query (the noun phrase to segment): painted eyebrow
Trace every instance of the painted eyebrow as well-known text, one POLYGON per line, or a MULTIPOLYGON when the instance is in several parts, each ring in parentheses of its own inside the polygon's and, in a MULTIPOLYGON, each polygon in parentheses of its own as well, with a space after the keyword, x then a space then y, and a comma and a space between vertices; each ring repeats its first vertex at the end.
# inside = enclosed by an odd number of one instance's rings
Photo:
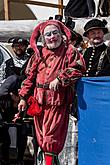
POLYGON ((47 31, 44 35, 44 36, 47 35, 51 35, 52 32, 53 34, 56 33, 56 34, 61 32, 60 31, 56 29, 57 30, 47 31))

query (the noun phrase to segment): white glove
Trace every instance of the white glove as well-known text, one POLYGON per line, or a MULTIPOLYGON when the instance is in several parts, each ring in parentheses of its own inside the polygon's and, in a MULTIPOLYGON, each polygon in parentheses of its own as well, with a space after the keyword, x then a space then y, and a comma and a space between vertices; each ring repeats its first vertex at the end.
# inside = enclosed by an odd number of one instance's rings
POLYGON ((56 77, 56 79, 51 82, 50 81, 49 88, 50 89, 55 91, 58 90, 59 85, 59 81, 56 77))

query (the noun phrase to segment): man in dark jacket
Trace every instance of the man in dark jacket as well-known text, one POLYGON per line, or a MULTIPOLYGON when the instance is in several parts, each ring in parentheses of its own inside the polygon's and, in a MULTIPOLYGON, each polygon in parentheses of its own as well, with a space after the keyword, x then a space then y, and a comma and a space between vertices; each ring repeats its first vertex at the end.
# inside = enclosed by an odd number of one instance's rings
POLYGON ((86 23, 86 25, 84 27, 85 33, 84 31, 84 36, 88 38, 89 40, 90 45, 87 49, 84 54, 84 58, 86 63, 86 67, 87 69, 85 75, 85 76, 89 77, 100 76, 110 76, 110 48, 105 45, 104 40, 104 33, 105 35, 108 31, 107 27, 106 26, 107 22, 104 20, 102 21, 98 19, 93 19, 86 23))
MULTIPOLYGON (((17 107, 13 107, 13 102, 16 101, 12 99, 14 98, 15 99, 21 84, 21 83, 25 78, 25 70, 29 57, 29 56, 26 52, 27 46, 28 48, 29 43, 27 40, 20 37, 14 37, 16 38, 12 38, 8 41, 12 43, 12 45, 10 49, 10 51, 12 55, 12 57, 5 61, 5 78, 3 83, 1 84, 0 89, 0 106, 2 110, 3 108, 2 115, 2 120, 5 122, 11 122, 14 116, 14 115, 17 111, 17 107), (12 97, 14 92, 14 97, 12 97), (5 100, 4 102, 4 98, 5 96, 5 100), (11 92, 11 96, 10 94, 11 92)), ((3 134, 2 135, 3 137, 1 138, 3 143, 2 144, 2 160, 3 158, 2 164, 9 164, 8 158, 9 160, 9 154, 10 138, 8 132, 8 124, 7 126, 3 126, 1 131, 2 131, 3 134)), ((23 127, 18 128, 18 137, 21 136, 22 136, 22 140, 18 140, 18 145, 17 143, 18 150, 18 154, 17 159, 18 157, 18 161, 17 163, 21 165, 22 163, 23 165, 23 157, 25 149, 27 142, 27 135, 26 130, 24 125, 21 126, 23 127)))
POLYGON ((9 42, 12 42, 12 46, 10 47, 10 51, 12 55, 12 58, 8 58, 10 59, 6 60, 5 65, 5 79, 4 84, 3 82, 0 88, 0 97, 4 95, 6 95, 10 93, 11 92, 16 92, 17 94, 17 91, 20 87, 21 82, 26 78, 25 71, 26 66, 29 58, 29 54, 26 53, 26 50, 29 44, 29 42, 25 39, 18 37, 17 37, 10 39, 9 42))

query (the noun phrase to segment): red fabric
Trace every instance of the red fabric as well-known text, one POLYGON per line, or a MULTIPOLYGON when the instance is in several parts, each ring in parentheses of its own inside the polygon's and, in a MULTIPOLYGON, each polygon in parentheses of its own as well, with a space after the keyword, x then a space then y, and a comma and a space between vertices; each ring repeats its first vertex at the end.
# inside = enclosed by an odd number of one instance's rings
POLYGON ((42 49, 42 59, 39 64, 39 59, 35 58, 28 74, 27 79, 23 81, 22 86, 19 93, 22 97, 26 98, 33 87, 33 81, 34 79, 37 84, 50 84, 55 78, 59 77, 61 81, 61 83, 58 90, 56 91, 51 90, 43 88, 38 88, 35 84, 34 92, 34 96, 35 98, 41 106, 42 108, 42 112, 39 117, 38 115, 34 117, 34 121, 36 130, 36 134, 39 146, 40 146, 43 151, 43 152, 47 152, 54 153, 58 155, 61 151, 63 148, 67 133, 68 126, 69 116, 67 105, 71 104, 72 103, 74 91, 74 87, 73 84, 82 76, 84 71, 85 71, 85 64, 82 55, 71 45, 65 45, 63 42, 62 45, 58 48, 54 50, 48 50, 48 48, 44 47, 42 49))
POLYGON ((28 99, 28 102, 27 102, 29 106, 27 110, 27 114, 31 116, 40 115, 42 113, 42 109, 39 105, 36 99, 32 96, 28 99))
POLYGON ((46 26, 49 25, 54 25, 58 27, 60 29, 61 29, 62 32, 64 32, 67 38, 67 40, 68 42, 71 38, 71 33, 69 29, 62 23, 60 21, 54 20, 48 20, 46 21, 41 23, 37 25, 32 34, 30 40, 30 45, 33 49, 35 53, 39 56, 40 56, 40 55, 36 42, 37 44, 38 39, 41 34, 43 34, 43 32, 46 26))
POLYGON ((59 50, 51 51, 44 47, 42 50, 42 56, 45 60, 45 63, 44 60, 39 63, 38 57, 34 60, 29 73, 28 75, 28 79, 25 80, 22 84, 23 87, 21 89, 19 93, 22 97, 29 93, 29 89, 31 89, 33 85, 33 79, 37 78, 36 79, 36 83, 44 84, 48 83, 48 84, 52 81, 57 77, 59 77, 62 83, 58 91, 47 90, 42 88, 36 88, 35 86, 34 92, 34 96, 38 102, 39 104, 56 105, 62 105, 68 102, 69 103, 67 104, 72 103, 73 99, 74 92, 73 85, 76 81, 76 80, 82 76, 82 74, 85 70, 85 65, 83 58, 78 52, 72 45, 69 45, 67 49, 64 45, 63 43, 62 46, 57 49, 59 50), (37 77, 35 77, 36 73, 37 70, 37 77), (70 87, 71 85, 72 87, 72 88, 70 87), (47 66, 49 65, 50 67, 47 66), (72 99, 67 99, 70 98, 72 99))
POLYGON ((52 164, 53 158, 53 156, 51 155, 45 155, 47 154, 44 155, 45 161, 45 165, 54 165, 52 164))
POLYGON ((71 38, 71 33, 69 29, 61 22, 57 20, 47 20, 47 21, 42 23, 40 29, 42 35, 44 32, 44 28, 45 30, 46 26, 50 25, 54 25, 58 27, 58 29, 65 33, 66 37, 67 35, 68 42, 71 38))
POLYGON ((63 148, 66 137, 68 127, 69 115, 68 110, 66 106, 67 105, 59 106, 44 106, 46 105, 42 106, 43 112, 40 116, 35 116, 34 119, 35 128, 36 132, 37 140, 39 145, 42 149, 45 152, 54 153, 58 155, 61 151, 63 148))

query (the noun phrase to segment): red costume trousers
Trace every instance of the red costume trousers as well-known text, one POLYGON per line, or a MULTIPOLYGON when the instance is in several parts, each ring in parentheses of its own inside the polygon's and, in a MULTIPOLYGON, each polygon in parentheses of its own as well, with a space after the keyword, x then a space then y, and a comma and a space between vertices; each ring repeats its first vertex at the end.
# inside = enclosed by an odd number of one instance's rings
POLYGON ((42 108, 42 114, 39 116, 35 116, 34 119, 35 126, 38 143, 40 147, 43 151, 44 152, 54 153, 58 155, 62 150, 64 145, 67 133, 69 118, 69 114, 66 106, 65 105, 61 106, 53 106, 43 105, 42 108))

